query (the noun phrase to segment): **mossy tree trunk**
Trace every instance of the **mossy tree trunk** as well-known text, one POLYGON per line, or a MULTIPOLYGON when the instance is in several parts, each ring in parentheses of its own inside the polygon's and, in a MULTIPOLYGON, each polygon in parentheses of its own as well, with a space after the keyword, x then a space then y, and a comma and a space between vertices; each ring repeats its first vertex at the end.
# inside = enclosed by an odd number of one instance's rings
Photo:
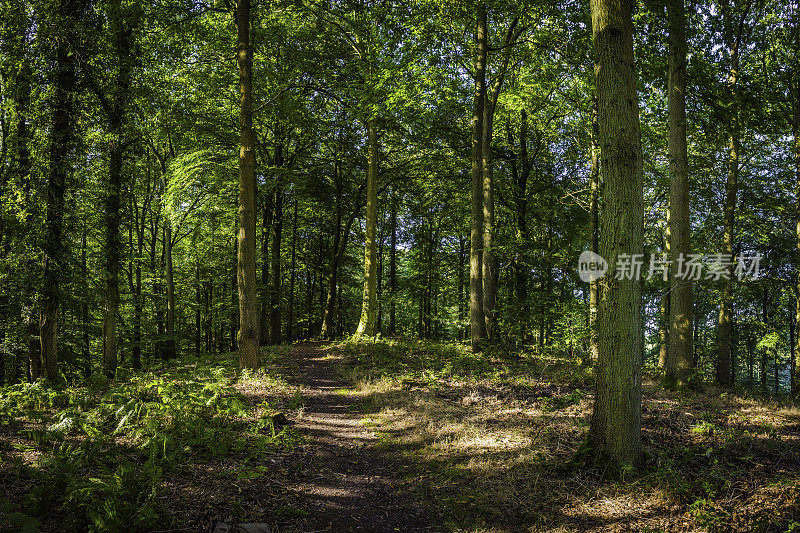
MULTIPOLYGON (((688 164, 686 132, 686 113, 685 106, 687 53, 685 0, 670 0, 667 5, 669 32, 668 122, 668 140, 667 144, 670 169, 669 231, 669 250, 671 265, 677 265, 680 256, 687 257, 691 250, 690 238, 688 164)), ((694 365, 692 355, 693 309, 691 281, 681 279, 677 268, 670 268, 670 288, 667 311, 669 318, 668 346, 666 365, 666 381, 668 385, 685 386, 694 365)))
POLYGON ((366 123, 368 142, 367 175, 366 208, 366 226, 364 264, 364 284, 361 316, 356 331, 356 336, 374 336, 375 332, 377 297, 376 289, 377 279, 377 247, 376 243, 377 223, 377 185, 378 163, 378 141, 374 118, 370 117, 366 123))
POLYGON ((40 325, 40 342, 43 374, 48 380, 55 381, 58 375, 58 326, 61 295, 61 275, 65 268, 65 251, 63 239, 63 225, 65 194, 68 176, 71 172, 69 155, 74 139, 74 92, 76 84, 76 73, 75 58, 68 35, 74 36, 75 17, 85 8, 81 0, 61 0, 58 5, 57 14, 60 24, 65 30, 65 35, 53 36, 55 51, 55 81, 52 99, 52 124, 49 147, 50 165, 47 179, 46 202, 46 212, 43 248, 44 264, 42 281, 40 325))
POLYGON ((487 54, 487 33, 486 6, 482 2, 477 5, 475 39, 476 49, 474 59, 474 88, 473 99, 471 165, 471 221, 470 244, 470 326, 472 350, 476 352, 480 351, 482 342, 486 337, 486 331, 483 301, 483 288, 482 279, 484 235, 484 204, 483 157, 484 109, 486 94, 485 77, 487 54))
MULTIPOLYGON (((612 274, 620 254, 641 254, 643 249, 643 175, 641 142, 633 49, 632 0, 591 0, 595 70, 597 83, 599 135, 602 179, 605 184, 602 215, 601 253, 608 261, 612 274)), ((641 456, 641 358, 642 326, 640 308, 640 281, 635 279, 617 279, 613 274, 602 278, 602 297, 598 311, 598 343, 597 390, 588 439, 588 445, 598 463, 606 465, 613 474, 626 467, 639 464, 641 456)))
POLYGON ((239 368, 257 369, 260 365, 259 354, 259 324, 256 273, 255 249, 256 245, 255 224, 255 162, 254 157, 255 141, 252 123, 252 73, 253 55, 250 37, 250 0, 239 0, 236 6, 237 44, 237 60, 239 71, 240 109, 240 134, 238 212, 237 280, 239 301, 239 327, 237 336, 239 361, 239 368))

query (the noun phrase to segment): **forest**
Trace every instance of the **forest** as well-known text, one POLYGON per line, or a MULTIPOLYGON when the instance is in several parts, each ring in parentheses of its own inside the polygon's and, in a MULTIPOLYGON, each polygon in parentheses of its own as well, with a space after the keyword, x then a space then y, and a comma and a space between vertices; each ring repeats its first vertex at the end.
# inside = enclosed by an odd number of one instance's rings
POLYGON ((0 0, 0 531, 199 531, 217 532, 406 531, 708 531, 789 532, 800 526, 800 3, 794 0, 0 0))

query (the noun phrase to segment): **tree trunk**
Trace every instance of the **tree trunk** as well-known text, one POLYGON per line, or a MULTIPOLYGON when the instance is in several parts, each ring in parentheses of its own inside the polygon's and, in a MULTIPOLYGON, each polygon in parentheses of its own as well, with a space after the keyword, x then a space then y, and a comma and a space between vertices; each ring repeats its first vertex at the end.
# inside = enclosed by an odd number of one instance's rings
MULTIPOLYGON (((680 256, 687 257, 691 250, 690 239, 688 166, 686 134, 686 116, 685 107, 687 42, 685 33, 686 23, 684 0, 671 0, 667 3, 669 31, 668 126, 668 157, 670 165, 670 191, 668 228, 669 250, 671 265, 678 265, 680 256)), ((692 281, 681 279, 677 268, 670 268, 669 332, 665 383, 669 386, 685 386, 693 368, 692 341, 692 281)))
POLYGON ((389 295, 390 301, 389 314, 389 335, 393 336, 396 335, 396 293, 397 289, 396 264, 397 232, 397 204, 398 200, 395 196, 392 201, 390 218, 391 230, 391 240, 389 274, 389 295))
MULTIPOLYGON (((599 237, 600 233, 599 222, 600 178, 599 149, 598 140, 599 132, 597 102, 596 94, 593 99, 591 139, 590 201, 590 229, 591 251, 599 254, 599 237)), ((597 312, 600 299, 600 279, 590 280, 589 289, 589 355, 592 362, 597 363, 599 352, 597 330, 597 312)))
POLYGON ((255 246, 255 162, 254 158, 255 142, 252 124, 252 75, 253 53, 250 38, 250 0, 239 0, 236 6, 237 40, 237 60, 239 72, 240 106, 240 130, 238 216, 239 227, 237 259, 237 271, 239 306, 238 354, 240 368, 256 369, 260 366, 259 353, 259 340, 258 305, 256 279, 255 246))
MULTIPOLYGON (((769 349, 767 346, 762 346, 761 349, 760 368, 759 373, 761 391, 766 394, 767 392, 767 360, 769 349)), ((765 334, 769 332, 768 321, 769 323, 768 308, 768 291, 766 286, 764 286, 762 294, 762 319, 764 328, 763 330, 765 334)))
POLYGON ((493 159, 492 155, 493 121, 495 104, 500 91, 498 82, 494 84, 491 95, 486 97, 484 107, 482 161, 483 187, 483 225, 482 274, 483 296, 483 306, 487 340, 492 343, 496 342, 496 331, 497 321, 496 310, 497 288, 495 282, 497 263, 494 253, 493 246, 494 226, 495 218, 493 184, 493 159))
MULTIPOLYGON (((482 259, 483 291, 483 303, 486 325, 486 336, 490 342, 495 342, 497 334, 497 320, 496 307, 498 270, 493 248, 494 227, 495 219, 493 175, 493 153, 492 148, 494 116, 497 103, 503 84, 510 56, 510 45, 513 39, 515 29, 519 19, 515 19, 510 25, 504 44, 505 50, 503 61, 492 85, 490 93, 484 97, 484 106, 482 160, 483 192, 483 234, 484 238, 482 259)), ((488 32, 484 27, 484 33, 488 40, 488 32)))
POLYGON ((375 332, 377 294, 376 293, 377 271, 376 237, 377 221, 377 192, 378 158, 378 145, 377 134, 373 118, 369 118, 366 123, 368 136, 367 187, 364 270, 364 285, 361 317, 355 333, 357 337, 364 336, 374 336, 375 332))
POLYGON ((459 341, 464 341, 464 330, 463 325, 465 317, 464 292, 465 282, 465 270, 466 266, 465 261, 465 240, 461 231, 459 231, 458 267, 458 315, 457 336, 459 341))
POLYGON ((795 348, 795 332, 796 324, 795 319, 793 306, 790 302, 789 317, 789 332, 790 354, 790 392, 793 396, 797 391, 797 383, 795 379, 796 373, 795 348))
POLYGON ((377 292, 376 305, 377 308, 376 313, 375 334, 382 334, 383 308, 383 296, 382 292, 383 278, 384 252, 384 243, 385 221, 382 215, 378 241, 377 252, 377 282, 376 294, 377 292))
MULTIPOLYGON (((725 187, 725 194, 723 208, 723 231, 722 254, 732 258, 739 164, 738 115, 738 96, 736 87, 739 67, 739 37, 732 39, 729 49, 731 64, 728 80, 728 89, 732 105, 729 141, 728 172, 725 187)), ((732 385, 732 348, 733 286, 732 266, 728 270, 729 275, 727 280, 723 280, 718 326, 718 348, 716 368, 716 381, 723 385, 732 385)))
POLYGON ((270 345, 278 345, 281 343, 281 260, 280 251, 282 236, 283 214, 283 192, 280 187, 276 187, 274 203, 273 230, 271 268, 272 280, 270 294, 270 345))
POLYGON ((114 84, 114 94, 107 105, 110 141, 109 142, 109 171, 105 202, 105 234, 106 268, 105 277, 106 285, 103 330, 103 366, 105 374, 110 377, 114 375, 118 364, 117 343, 117 320, 119 312, 119 273, 122 244, 120 236, 120 227, 122 223, 121 206, 123 160, 125 147, 123 136, 123 124, 131 82, 131 40, 130 29, 121 17, 121 1, 116 1, 112 8, 113 12, 109 19, 114 36, 114 45, 118 63, 118 70, 114 84))
MULTIPOLYGON (((598 100, 598 117, 602 180, 605 185, 602 215, 601 253, 609 262, 609 268, 613 273, 619 254, 641 254, 643 249, 643 170, 633 49, 632 0, 591 0, 595 66, 598 100)), ((641 344, 640 281, 635 279, 617 280, 613 275, 602 278, 602 298, 598 311, 599 357, 598 361, 596 395, 587 443, 596 461, 609 467, 612 474, 619 474, 622 467, 639 464, 641 457, 641 344)))
POLYGON ((165 276, 166 298, 167 305, 166 310, 166 337, 163 355, 164 359, 171 359, 176 357, 175 318, 175 294, 174 275, 172 251, 172 225, 171 220, 165 220, 164 231, 165 276))
POLYGON ((82 355, 84 367, 84 377, 88 378, 91 374, 90 344, 89 327, 89 280, 87 262, 87 229, 84 223, 81 239, 81 281, 82 285, 81 296, 81 320, 82 342, 82 355))
POLYGON ((270 192, 263 201, 262 214, 261 273, 261 287, 260 324, 259 328, 260 334, 260 344, 264 345, 268 344, 269 338, 269 307, 271 303, 267 297, 270 284, 269 268, 270 264, 269 243, 272 229, 273 205, 273 197, 270 192))
MULTIPOLYGON (((352 227, 358 212, 358 208, 354 208, 343 230, 335 235, 333 253, 331 261, 331 272, 327 294, 323 293, 323 318, 320 336, 324 338, 329 338, 335 335, 335 330, 333 322, 336 306, 338 282, 341 262, 344 256, 352 227)), ((337 213, 337 222, 340 216, 337 213)), ((319 287, 322 288, 322 282, 319 287)))
POLYGON ((290 270, 289 308, 289 312, 286 330, 287 341, 290 343, 294 340, 295 301, 296 262, 296 247, 298 218, 298 203, 296 198, 294 201, 292 225, 291 263, 290 270))
MULTIPOLYGON (((66 269, 63 238, 63 221, 65 194, 67 179, 71 171, 69 155, 74 137, 73 124, 74 107, 73 96, 76 80, 74 54, 70 47, 71 38, 54 38, 56 48, 55 83, 52 99, 52 126, 50 136, 50 168, 47 182, 46 201, 46 213, 43 249, 44 261, 42 284, 42 308, 40 318, 40 341, 44 374, 48 380, 55 381, 58 375, 58 327, 61 286, 61 273, 66 269)), ((60 0, 58 7, 59 18, 66 21, 83 9, 83 2, 79 0, 60 0)))
POLYGON ((133 330, 132 365, 134 369, 141 369, 141 356, 142 334, 141 328, 142 324, 142 312, 143 304, 141 266, 141 259, 143 252, 144 230, 144 226, 136 227, 137 237, 137 255, 135 261, 135 279, 133 300, 134 306, 133 330))
POLYGON ((659 355, 658 368, 666 370, 667 366, 669 350, 669 338, 671 298, 671 293, 668 291, 660 297, 659 322, 659 355))
POLYGON ((486 95, 485 78, 487 55, 487 21, 485 4, 481 2, 477 5, 475 42, 476 46, 476 54, 474 58, 474 85, 472 127, 471 180, 472 184, 471 195, 470 273, 470 326, 472 350, 478 353, 481 349, 481 343, 486 337, 486 330, 483 300, 483 274, 484 216, 483 153, 484 111, 486 95))
POLYGON ((229 311, 229 347, 232 352, 238 350, 238 344, 239 326, 238 321, 239 315, 237 312, 237 295, 238 297, 237 286, 239 277, 238 273, 239 241, 238 237, 233 239, 234 251, 233 249, 234 266, 231 271, 229 291, 228 292, 230 298, 229 311))
MULTIPOLYGON (((795 180, 796 210, 795 214, 796 222, 796 281, 795 294, 796 298, 794 328, 800 324, 800 19, 795 21, 793 30, 794 44, 794 60, 790 71, 791 77, 789 85, 789 93, 792 97, 793 112, 792 117, 793 149, 795 180)), ((796 334, 794 340, 798 344, 794 345, 792 381, 793 385, 792 393, 797 394, 800 390, 800 377, 798 373, 800 369, 800 334, 796 334)))
MULTIPOLYGON (((194 349, 195 357, 199 357, 201 352, 202 334, 203 329, 202 324, 203 294, 202 295, 200 268, 200 259, 197 255, 195 258, 195 344, 194 349)), ((193 248, 197 251, 196 242, 193 242, 193 248)))

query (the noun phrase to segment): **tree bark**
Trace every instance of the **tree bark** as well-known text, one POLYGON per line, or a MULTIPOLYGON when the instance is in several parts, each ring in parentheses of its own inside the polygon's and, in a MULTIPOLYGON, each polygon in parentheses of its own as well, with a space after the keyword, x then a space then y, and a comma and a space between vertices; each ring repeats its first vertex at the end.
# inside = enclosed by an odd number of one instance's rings
POLYGON ((239 71, 240 109, 240 132, 238 213, 239 225, 237 259, 237 273, 239 304, 238 354, 240 368, 255 369, 260 366, 259 353, 259 332, 255 253, 255 163, 254 156, 255 142, 252 121, 252 74, 253 54, 250 39, 250 0, 239 0, 236 6, 237 40, 237 60, 239 71))
POLYGON ((389 314, 389 335, 394 336, 396 333, 396 302, 397 280, 396 258, 397 240, 397 207, 398 199, 393 197, 390 216, 391 232, 389 276, 389 297, 390 301, 389 314))
POLYGON ((269 319, 270 311, 269 307, 271 303, 267 297, 270 284, 269 267, 270 269, 270 255, 269 250, 270 234, 272 230, 273 204, 273 197, 271 193, 263 199, 262 214, 261 269, 261 284, 262 288, 261 295, 260 318, 260 344, 264 345, 268 344, 269 338, 269 319))
POLYGON ((669 346, 669 340, 671 293, 668 291, 661 295, 659 311, 659 356, 658 365, 659 369, 667 369, 669 346))
MULTIPOLYGON (((591 0, 595 70, 597 82, 599 135, 602 179, 605 185, 602 215, 601 253, 609 262, 609 268, 612 273, 620 254, 641 254, 643 249, 643 169, 633 48, 632 0, 591 0)), ((599 357, 597 371, 596 395, 587 444, 596 461, 609 467, 612 474, 619 474, 622 468, 640 463, 641 456, 641 344, 640 281, 635 279, 617 279, 612 274, 602 278, 602 298, 598 311, 599 357)))
POLYGON ((496 82, 492 88, 491 94, 486 97, 484 108, 482 160, 483 190, 483 225, 482 275, 484 321, 485 319, 486 339, 493 344, 496 340, 497 319, 496 310, 497 288, 495 282, 497 266, 493 248, 493 243, 495 216, 493 182, 493 165, 492 146, 494 109, 499 95, 501 82, 496 82))
POLYGON ((164 345, 164 351, 162 355, 165 359, 172 359, 176 357, 175 319, 175 292, 173 263, 172 244, 172 224, 171 220, 167 219, 164 225, 164 238, 165 272, 166 301, 166 339, 164 345))
MULTIPOLYGON (((135 278, 133 290, 133 302, 134 306, 133 329, 132 364, 133 368, 137 370, 141 368, 142 322, 143 297, 142 290, 141 262, 144 250, 145 210, 143 210, 141 220, 136 226, 137 243, 134 272, 135 278)), ((134 206, 137 211, 138 218, 138 207, 134 206)))
POLYGON ((82 298, 81 307, 82 354, 84 369, 84 377, 88 378, 91 374, 90 344, 89 327, 89 280, 87 262, 87 229, 84 223, 81 239, 81 280, 82 286, 81 294, 82 298))
POLYGON ((378 163, 378 145, 377 134, 373 117, 369 118, 366 124, 368 137, 367 184, 366 216, 364 268, 364 285, 361 317, 355 333, 357 337, 364 336, 374 336, 375 332, 377 293, 376 295, 377 272, 376 236, 377 222, 377 185, 378 163))
POLYGON ((459 341, 464 341, 464 329, 463 325, 465 317, 464 292, 465 284, 465 271, 466 267, 465 260, 465 240, 461 231, 459 231, 458 267, 458 319, 457 332, 459 341))
MULTIPOLYGON (((723 207, 723 231, 722 254, 732 256, 738 184, 739 162, 739 108, 737 86, 740 56, 739 52, 742 41, 743 27, 752 2, 750 2, 740 20, 737 34, 730 36, 728 45, 730 60, 730 68, 727 82, 730 101, 730 123, 728 169, 725 187, 725 195, 723 207)), ((718 349, 716 367, 716 381, 723 385, 733 385, 732 345, 733 295, 733 271, 732 264, 728 271, 728 280, 723 280, 718 325, 718 349)), ((723 17, 728 17, 730 12, 727 8, 723 13, 723 17)))
POLYGON ((382 294, 383 280, 384 252, 384 243, 385 221, 382 215, 381 220, 377 249, 377 270, 376 293, 376 311, 375 334, 382 334, 383 310, 383 292, 382 294))
POLYGON ((274 204, 272 250, 271 263, 272 279, 270 291, 270 322, 269 326, 270 334, 270 345, 279 345, 281 342, 281 261, 280 250, 282 237, 283 215, 283 190, 276 186, 274 204))
POLYGON ((296 198, 294 201, 292 224, 291 259, 290 274, 289 303, 289 311, 286 332, 287 341, 291 343, 294 339, 295 301, 296 264, 296 248, 298 217, 298 202, 296 198))
MULTIPOLYGON (((795 6, 795 12, 797 16, 793 27, 794 49, 794 56, 790 70, 789 93, 792 98, 792 123, 796 202, 795 206, 796 232, 796 279, 795 294, 796 298, 794 328, 800 324, 800 14, 798 10, 800 6, 795 6)), ((794 334, 795 343, 793 357, 792 388, 793 395, 800 392, 800 354, 800 334, 794 334)))
POLYGON ((484 215, 483 205, 484 201, 483 164, 483 154, 484 110, 486 94, 485 77, 487 54, 487 21, 485 4, 481 2, 477 5, 475 42, 476 48, 474 60, 474 83, 472 129, 471 178, 472 185, 471 194, 470 272, 470 321, 471 343, 473 352, 480 352, 482 341, 486 338, 486 329, 483 300, 483 277, 484 215))
MULTIPOLYGON (((58 374, 58 325, 61 294, 61 273, 66 269, 63 237, 63 220, 66 185, 71 169, 68 156, 74 139, 73 125, 74 113, 73 94, 76 82, 76 71, 69 39, 63 37, 55 39, 56 55, 54 92, 52 98, 52 124, 49 149, 50 163, 46 195, 46 216, 43 248, 44 262, 42 285, 42 307, 39 321, 41 350, 44 374, 49 381, 56 381, 58 374)), ((58 7, 58 17, 65 22, 83 9, 83 3, 79 0, 60 0, 58 7)))
MULTIPOLYGON (((484 237, 482 260, 483 307, 486 325, 486 336, 490 342, 495 342, 497 334, 497 319, 496 308, 498 271, 496 258, 494 254, 493 244, 495 216, 494 201, 493 170, 493 152, 492 147, 493 135, 494 115, 498 99, 501 92, 510 56, 511 46, 519 19, 514 19, 510 25, 503 45, 505 49, 502 63, 491 87, 490 93, 485 96, 484 103, 482 162, 483 188, 483 233, 484 237)), ((484 28, 484 32, 488 40, 488 31, 484 28)))
MULTIPOLYGON (((195 258, 195 333, 194 351, 195 357, 199 357, 201 352, 202 334, 202 322, 203 296, 201 282, 200 261, 199 254, 196 253, 195 258)), ((193 249, 197 251, 196 241, 193 240, 193 249)))
MULTIPOLYGON (((599 237, 600 233, 599 222, 600 180, 599 147, 598 142, 599 132, 597 102, 597 94, 593 99, 591 139, 590 200, 590 229, 591 251, 599 254, 599 237)), ((589 287, 589 357, 594 364, 598 361, 599 353, 597 330, 597 312, 600 299, 600 279, 590 281, 589 287)))
POLYGON ((329 283, 327 293, 324 290, 322 280, 319 285, 322 292, 321 304, 323 317, 320 334, 321 338, 329 338, 335 335, 334 316, 336 310, 337 290, 341 263, 344 256, 353 224, 360 208, 360 204, 355 206, 349 216, 345 226, 341 228, 341 203, 337 203, 337 232, 334 237, 334 246, 332 251, 329 283))
MULTIPOLYGON (((684 0, 670 0, 667 5, 669 32, 668 121, 668 131, 667 148, 670 167, 670 189, 668 231, 670 261, 672 265, 678 265, 679 256, 687 257, 691 250, 690 238, 688 164, 686 133, 686 113, 685 109, 687 44, 686 35, 686 19, 684 0)), ((668 345, 665 372, 665 384, 669 387, 684 387, 693 369, 692 346, 693 342, 692 297, 691 281, 681 279, 677 268, 670 268, 669 317, 668 345)))
POLYGON ((125 144, 123 137, 123 125, 131 83, 131 30, 122 18, 121 9, 121 1, 113 2, 109 20, 112 30, 118 70, 116 74, 112 96, 107 105, 110 140, 109 144, 109 170, 107 188, 105 192, 105 239, 106 265, 105 280, 106 284, 103 329, 103 368, 106 375, 110 377, 114 375, 118 364, 117 343, 117 320, 119 312, 119 273, 122 244, 120 236, 120 227, 122 222, 121 201, 125 144))

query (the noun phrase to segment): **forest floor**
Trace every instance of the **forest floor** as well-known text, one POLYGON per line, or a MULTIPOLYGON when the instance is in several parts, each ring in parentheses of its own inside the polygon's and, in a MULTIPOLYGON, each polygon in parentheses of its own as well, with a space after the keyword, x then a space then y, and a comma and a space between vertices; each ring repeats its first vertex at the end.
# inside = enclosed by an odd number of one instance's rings
POLYGON ((112 384, 95 378, 84 386, 50 389, 20 384, 1 390, 0 404, 0 531, 77 531, 92 525, 98 530, 209 531, 214 520, 268 523, 275 532, 348 531, 562 531, 791 531, 800 525, 800 410, 785 398, 767 398, 705 386, 700 392, 668 393, 645 380, 643 406, 644 468, 611 482, 604 473, 571 462, 586 435, 592 404, 592 370, 552 356, 527 354, 522 357, 496 350, 476 356, 459 346, 410 340, 382 340, 372 343, 307 343, 264 350, 265 371, 237 374, 233 357, 184 358, 136 375, 119 374, 112 384))

